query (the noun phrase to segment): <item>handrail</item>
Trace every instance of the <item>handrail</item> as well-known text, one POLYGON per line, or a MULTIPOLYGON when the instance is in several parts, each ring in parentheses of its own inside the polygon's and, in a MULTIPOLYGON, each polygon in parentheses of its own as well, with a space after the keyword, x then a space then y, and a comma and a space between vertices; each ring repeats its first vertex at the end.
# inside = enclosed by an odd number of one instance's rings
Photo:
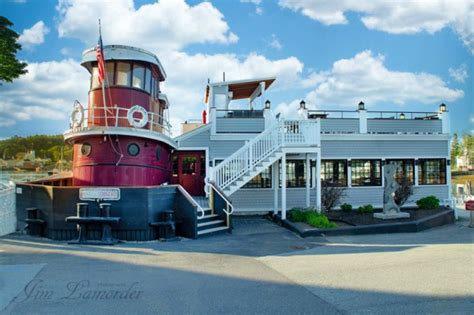
POLYGON ((203 218, 205 214, 204 210, 202 208, 194 199, 182 186, 178 184, 177 187, 178 189, 183 195, 192 205, 196 207, 201 214, 201 215, 202 216, 198 215, 198 218, 203 218))
MULTIPOLYGON (((384 114, 394 114, 397 118, 403 113, 407 120, 410 119, 414 119, 414 117, 428 118, 429 117, 437 116, 438 114, 437 112, 419 111, 375 111, 367 110, 366 113, 370 116, 367 118, 372 119, 383 118, 384 114)), ((308 115, 315 114, 327 114, 327 116, 332 113, 339 113, 340 117, 325 117, 328 118, 337 118, 344 119, 348 114, 352 117, 349 118, 358 118, 357 113, 359 112, 356 110, 333 110, 317 109, 312 110, 308 110, 308 115)))
POLYGON ((220 190, 215 184, 215 182, 208 179, 206 179, 205 184, 207 186, 209 186, 215 190, 224 200, 229 207, 230 205, 231 211, 229 212, 223 209, 224 212, 229 215, 233 214, 234 209, 231 200, 225 194, 225 193, 220 190))
POLYGON ((223 189, 231 184, 252 169, 270 155, 283 146, 300 146, 317 145, 319 142, 320 129, 319 131, 319 121, 307 120, 282 120, 280 121, 275 121, 272 125, 228 157, 213 169, 212 178, 219 189, 223 189))
POLYGON ((83 119, 79 125, 80 126, 71 126, 72 129, 81 129, 87 127, 93 127, 98 126, 105 127, 104 122, 101 121, 96 124, 96 120, 106 120, 107 125, 111 127, 126 127, 144 130, 148 130, 152 132, 156 131, 157 128, 167 135, 171 135, 171 125, 165 118, 165 117, 157 113, 151 112, 147 112, 147 124, 141 128, 132 126, 128 121, 127 115, 130 108, 120 107, 116 105, 114 106, 105 106, 100 107, 94 106, 91 108, 87 108, 83 110, 83 119), (105 115, 104 111, 106 110, 109 114, 105 115))

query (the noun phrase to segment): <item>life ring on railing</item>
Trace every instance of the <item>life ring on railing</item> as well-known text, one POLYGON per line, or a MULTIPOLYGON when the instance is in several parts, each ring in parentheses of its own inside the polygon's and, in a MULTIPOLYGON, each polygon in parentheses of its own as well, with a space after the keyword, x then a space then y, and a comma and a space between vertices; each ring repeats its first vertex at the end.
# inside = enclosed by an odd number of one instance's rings
POLYGON ((134 105, 128 110, 127 117, 128 121, 133 127, 137 128, 141 128, 145 126, 148 122, 148 113, 144 107, 138 105, 134 105), (139 113, 142 117, 138 119, 134 118, 135 113, 139 113))
POLYGON ((81 126, 84 120, 84 109, 82 105, 77 101, 76 101, 74 105, 74 108, 70 116, 70 127, 73 128, 77 128, 81 126))

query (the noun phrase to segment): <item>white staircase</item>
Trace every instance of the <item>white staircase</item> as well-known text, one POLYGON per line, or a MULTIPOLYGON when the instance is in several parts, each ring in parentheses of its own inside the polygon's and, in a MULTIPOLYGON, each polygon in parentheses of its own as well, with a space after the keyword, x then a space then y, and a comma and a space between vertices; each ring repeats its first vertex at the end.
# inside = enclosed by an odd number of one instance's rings
POLYGON ((211 173, 211 179, 215 184, 225 195, 229 196, 235 192, 253 178, 282 157, 283 150, 292 150, 287 148, 311 147, 320 145, 320 125, 319 120, 282 120, 276 122, 215 167, 213 169, 211 173))
POLYGON ((228 231, 229 227, 225 221, 221 219, 219 215, 214 213, 210 207, 208 198, 199 196, 194 196, 193 198, 199 205, 203 211, 203 215, 199 216, 198 213, 197 233, 197 237, 201 236, 213 234, 220 232, 228 231))

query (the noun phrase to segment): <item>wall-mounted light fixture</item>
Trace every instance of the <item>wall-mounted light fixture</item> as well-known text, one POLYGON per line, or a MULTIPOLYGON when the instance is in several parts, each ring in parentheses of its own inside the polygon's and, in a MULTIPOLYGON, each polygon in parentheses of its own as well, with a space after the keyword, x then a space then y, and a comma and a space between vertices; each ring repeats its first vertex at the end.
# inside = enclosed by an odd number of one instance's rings
POLYGON ((303 99, 300 103, 300 109, 305 109, 306 107, 306 103, 303 99))
POLYGON ((271 102, 268 100, 266 100, 265 103, 265 109, 270 109, 271 105, 271 102))
POLYGON ((440 104, 439 108, 439 112, 446 112, 447 110, 447 108, 445 104, 443 103, 441 104, 440 104))
POLYGON ((365 110, 365 105, 363 101, 360 101, 358 105, 358 110, 365 110))
POLYGON ((399 119, 404 120, 406 118, 404 113, 401 113, 399 117, 399 119))

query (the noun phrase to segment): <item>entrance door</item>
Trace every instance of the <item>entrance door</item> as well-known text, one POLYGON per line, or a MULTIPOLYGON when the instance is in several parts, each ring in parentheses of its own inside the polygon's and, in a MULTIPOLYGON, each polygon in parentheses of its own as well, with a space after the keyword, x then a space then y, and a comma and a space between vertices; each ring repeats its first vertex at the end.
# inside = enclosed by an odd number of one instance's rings
POLYGON ((182 185, 192 196, 200 196, 204 195, 204 185, 206 166, 205 155, 205 151, 179 151, 174 153, 173 158, 173 178, 172 183, 182 185))

